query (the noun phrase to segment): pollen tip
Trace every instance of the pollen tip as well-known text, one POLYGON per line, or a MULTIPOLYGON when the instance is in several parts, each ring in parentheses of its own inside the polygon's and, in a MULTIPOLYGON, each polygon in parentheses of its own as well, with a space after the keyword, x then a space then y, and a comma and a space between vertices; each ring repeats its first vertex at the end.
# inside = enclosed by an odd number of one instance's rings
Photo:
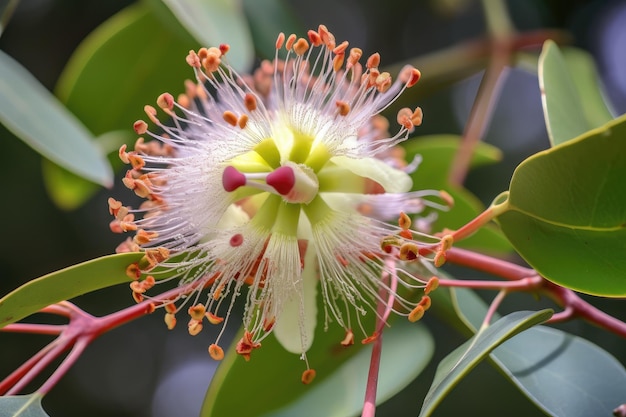
POLYGON ((234 191, 240 187, 245 185, 247 181, 245 175, 240 172, 232 166, 227 166, 224 171, 222 177, 222 184, 226 192, 230 192, 234 191))
POLYGON ((301 379, 302 383, 306 385, 310 384, 314 379, 316 375, 316 371, 313 369, 308 369, 303 372, 301 379))

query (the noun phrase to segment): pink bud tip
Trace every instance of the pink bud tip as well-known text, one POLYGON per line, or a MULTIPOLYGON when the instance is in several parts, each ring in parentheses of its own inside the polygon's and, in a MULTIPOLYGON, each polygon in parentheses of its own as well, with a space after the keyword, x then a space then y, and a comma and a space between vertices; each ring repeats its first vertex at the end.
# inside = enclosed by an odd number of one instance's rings
POLYGON ((266 179, 266 183, 271 186, 281 195, 287 195, 293 188, 295 184, 295 175, 292 168, 288 166, 283 166, 273 171, 273 172, 268 175, 266 179))
POLYGON ((224 188, 226 192, 231 192, 242 186, 246 185, 246 179, 245 175, 240 172, 232 166, 227 166, 223 173, 222 179, 222 183, 224 188))

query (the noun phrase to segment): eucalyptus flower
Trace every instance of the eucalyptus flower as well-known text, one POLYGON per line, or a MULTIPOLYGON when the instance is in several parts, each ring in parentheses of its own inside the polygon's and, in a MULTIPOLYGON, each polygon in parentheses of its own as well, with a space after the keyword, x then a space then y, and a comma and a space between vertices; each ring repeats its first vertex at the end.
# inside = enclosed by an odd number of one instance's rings
MULTIPOLYGON (((287 350, 304 355, 312 344, 317 315, 316 297, 323 297, 325 323, 335 322, 346 330, 345 346, 354 343, 353 326, 368 336, 359 319, 365 314, 376 314, 376 306, 393 298, 393 310, 416 321, 431 302, 425 296, 418 302, 402 297, 395 288, 433 289, 428 266, 441 243, 438 239, 411 228, 409 214, 421 214, 425 208, 445 209, 446 196, 436 191, 412 191, 411 173, 419 161, 405 163, 399 145, 422 120, 421 108, 399 110, 397 134, 388 135, 388 122, 379 114, 420 78, 420 71, 406 66, 394 82, 390 74, 379 70, 380 56, 374 53, 361 64, 362 50, 348 47, 348 42, 337 43, 325 26, 308 32, 308 39, 278 35, 275 60, 263 62, 251 77, 239 75, 226 62, 227 45, 189 52, 186 60, 195 73, 195 81, 186 81, 186 92, 175 99, 167 92, 156 100, 167 121, 160 121, 157 108, 145 106, 145 114, 156 128, 150 131, 145 121, 136 121, 134 131, 153 140, 138 139, 133 152, 121 147, 120 158, 132 166, 122 181, 145 202, 136 210, 109 199, 113 231, 135 233, 117 251, 144 251, 142 261, 128 268, 135 300, 141 301, 164 273, 190 288, 190 292, 166 304, 166 323, 171 329, 176 323, 176 313, 185 309, 189 315, 188 330, 194 336, 208 322, 222 327, 208 351, 217 361, 225 355, 219 343, 238 296, 245 297, 244 333, 235 350, 247 360, 271 332, 287 350), (404 263, 416 264, 420 267, 403 268, 404 263)), ((314 374, 308 364, 302 382, 309 382, 314 374)), ((419 217, 425 225, 433 217, 419 217)))

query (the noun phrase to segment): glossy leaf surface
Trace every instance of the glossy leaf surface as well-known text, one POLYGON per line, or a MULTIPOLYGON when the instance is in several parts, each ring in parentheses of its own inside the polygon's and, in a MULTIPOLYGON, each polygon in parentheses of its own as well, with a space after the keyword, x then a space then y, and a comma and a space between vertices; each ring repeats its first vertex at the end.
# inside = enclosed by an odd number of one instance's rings
POLYGON ((57 96, 97 135, 116 130, 127 130, 132 132, 132 125, 138 119, 145 118, 143 110, 145 104, 154 105, 159 94, 168 91, 175 96, 184 90, 184 79, 193 78, 193 70, 185 63, 185 57, 190 49, 197 49, 198 43, 190 37, 181 38, 178 32, 172 32, 144 4, 136 4, 123 10, 101 25, 84 40, 71 58, 62 75, 57 86, 57 96))
POLYGON ((38 311, 42 308, 63 300, 67 300, 86 293, 129 281, 125 271, 128 265, 139 260, 143 254, 139 253, 127 253, 106 256, 75 265, 32 280, 23 285, 0 299, 0 328, 10 324, 38 311))
POLYGON ((495 322, 477 332, 475 336, 453 351, 440 362, 430 389, 424 400, 420 416, 430 416, 437 406, 461 379, 467 375, 470 371, 494 349, 509 339, 525 330, 550 318, 552 314, 552 310, 543 310, 538 312, 526 311, 515 312, 501 318, 495 322))
MULTIPOLYGON (((613 356, 589 341, 562 331, 544 326, 536 326, 518 335, 513 339, 506 342, 492 352, 491 357, 494 363, 528 398, 549 415, 563 417, 582 417, 594 415, 611 415, 612 410, 624 401, 624 392, 623 388, 626 384, 626 370, 613 356)), ((487 311, 487 305, 473 292, 466 289, 454 289, 453 293, 457 312, 475 332, 487 311)))
POLYGON ((626 176, 626 115, 581 137, 528 158, 514 172, 504 213, 498 217, 502 230, 523 258, 544 277, 560 285, 585 293, 615 297, 626 297, 626 256, 626 188, 623 183, 626 176))
POLYGON ((7 417, 47 417, 48 415, 42 407, 41 402, 43 395, 35 393, 30 395, 8 396, 4 396, 0 397, 0 416, 7 417))
POLYGON ((93 182, 106 186, 112 186, 113 172, 105 156, 92 141, 93 137, 87 128, 71 113, 23 67, 0 50, 0 121, 17 136, 38 152, 55 163, 93 182))

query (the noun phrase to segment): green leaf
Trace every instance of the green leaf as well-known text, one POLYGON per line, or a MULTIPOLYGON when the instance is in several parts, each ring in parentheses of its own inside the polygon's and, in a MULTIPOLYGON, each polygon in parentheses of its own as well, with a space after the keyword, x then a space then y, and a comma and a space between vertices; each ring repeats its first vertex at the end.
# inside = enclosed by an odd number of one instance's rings
POLYGON ((252 36, 257 52, 267 59, 273 59, 275 54, 275 45, 278 34, 282 32, 288 35, 292 33, 299 34, 303 34, 307 32, 298 20, 296 15, 293 11, 290 3, 284 0, 242 0, 244 11, 248 19, 252 36))
POLYGON ((433 383, 424 400, 420 416, 429 416, 458 382, 465 376, 494 349, 507 340, 535 325, 545 321, 551 317, 553 310, 543 310, 538 312, 524 311, 515 312, 503 317, 494 323, 482 329, 472 338, 452 352, 441 361, 436 372, 433 383))
POLYGON ((600 128, 592 131, 581 137, 528 158, 518 166, 513 175, 507 200, 502 205, 504 212, 498 218, 502 230, 522 257, 544 277, 558 284, 584 293, 614 297, 626 297, 626 256, 626 188, 623 183, 626 176, 626 115, 600 128))
POLYGON ((190 49, 196 49, 199 45, 190 37, 184 39, 170 30, 144 4, 135 4, 123 10, 102 24, 81 43, 61 75, 56 91, 61 100, 97 135, 116 130, 131 130, 133 122, 144 117, 143 109, 145 104, 153 104, 162 92, 171 91, 174 96, 183 90, 184 79, 193 78, 193 70, 186 64, 185 57, 190 49))
POLYGON ((562 52, 568 68, 570 72, 586 117, 587 122, 593 127, 598 127, 610 121, 614 118, 613 113, 605 100, 600 82, 600 78, 592 56, 588 52, 575 48, 564 48, 562 52))
MULTIPOLYGON (((191 34, 203 45, 208 47, 226 43, 230 45, 231 49, 226 56, 228 61, 237 71, 245 71, 250 70, 254 56, 252 38, 242 8, 241 1, 225 0, 162 0, 191 34)), ((270 44, 275 45, 275 41, 270 44)))
MULTIPOLYGON (((316 372, 315 380, 309 385, 305 385, 300 382, 301 373, 307 368, 298 356, 288 352, 280 345, 274 336, 264 339, 261 348, 253 352, 251 359, 248 363, 235 352, 234 344, 243 334, 236 336, 233 346, 225 350, 226 355, 220 364, 212 380, 205 398, 201 415, 207 417, 230 415, 241 417, 260 416, 282 408, 306 395, 312 390, 332 379, 335 371, 361 352, 366 347, 355 339, 355 345, 345 348, 339 344, 345 336, 344 328, 331 322, 326 332, 324 328, 324 309, 322 297, 318 297, 318 317, 312 346, 307 353, 308 362, 316 372), (244 392, 247 401, 239 400, 244 392)), ((419 364, 429 359, 432 353, 429 348, 422 350, 413 349, 411 359, 419 364)), ((376 316, 372 311, 358 319, 365 330, 374 329, 376 316)), ((387 342, 384 342, 383 352, 387 347, 387 342)), ((396 325, 397 321, 392 321, 392 328, 396 325)), ((385 329, 384 338, 390 329, 385 329)))
MULTIPOLYGON (((60 208, 64 210, 73 210, 81 206, 93 195, 100 189, 94 184, 47 160, 42 160, 42 175, 47 192, 53 202, 60 208)), ((100 147, 104 153, 108 154, 109 159, 114 167, 117 165, 122 165, 118 155, 118 149, 122 144, 127 143, 133 139, 132 132, 130 131, 119 131, 109 132, 96 138, 96 142, 100 147)))
POLYGON ((6 54, 0 51, 0 120, 12 132, 39 153, 59 165, 89 180, 107 187, 112 186, 113 172, 105 157, 93 143, 91 133, 40 84, 28 71, 6 54))
POLYGON ((11 396, 0 396, 0 415, 4 417, 46 417, 49 415, 42 409, 41 401, 44 396, 38 393, 34 393, 29 395, 11 396))
POLYGON ((547 130, 552 146, 558 145, 576 137, 595 127, 588 122, 585 113, 582 103, 583 99, 579 95, 567 65, 557 45, 549 39, 544 44, 539 60, 539 82, 542 95, 542 100, 547 130))
MULTIPOLYGON (((424 189, 445 190, 455 199, 455 206, 447 212, 439 212, 438 217, 433 226, 434 231, 459 228, 485 210, 483 204, 470 192, 463 188, 450 186, 447 182, 447 176, 461 140, 458 135, 431 135, 412 139, 405 143, 406 155, 407 160, 411 160, 415 155, 421 155, 422 161, 416 171, 411 174, 413 181, 413 189, 424 189)), ((491 252, 506 252, 511 250, 510 245, 494 225, 487 225, 470 237, 455 244, 461 247, 476 249, 491 252)), ((480 143, 473 156, 471 163, 472 168, 495 163, 501 159, 501 152, 496 148, 485 143, 480 143)))
MULTIPOLYGON (((329 377, 320 383, 312 385, 304 394, 285 407, 265 415, 267 417, 277 417, 356 416, 362 411, 371 355, 371 345, 368 345, 334 371, 329 377)), ((425 327, 400 320, 390 328, 385 330, 376 401, 378 405, 397 393, 419 375, 428 363, 434 351, 434 340, 425 327)))
MULTIPOLYGON (((626 384, 626 370, 613 356, 589 341, 561 331, 543 326, 536 326, 520 334, 513 339, 506 342, 492 352, 491 357, 494 363, 528 398, 549 415, 567 417, 582 417, 594 415, 611 415, 612 410, 625 401, 623 388, 626 384)), ((453 289, 458 313, 474 331, 478 328, 488 308, 473 291, 466 289, 453 289)))
POLYGON ((130 281, 125 272, 127 266, 141 258, 144 253, 125 253, 106 256, 75 265, 32 280, 21 286, 0 299, 0 328, 17 321, 32 314, 49 305, 100 289, 130 281))

